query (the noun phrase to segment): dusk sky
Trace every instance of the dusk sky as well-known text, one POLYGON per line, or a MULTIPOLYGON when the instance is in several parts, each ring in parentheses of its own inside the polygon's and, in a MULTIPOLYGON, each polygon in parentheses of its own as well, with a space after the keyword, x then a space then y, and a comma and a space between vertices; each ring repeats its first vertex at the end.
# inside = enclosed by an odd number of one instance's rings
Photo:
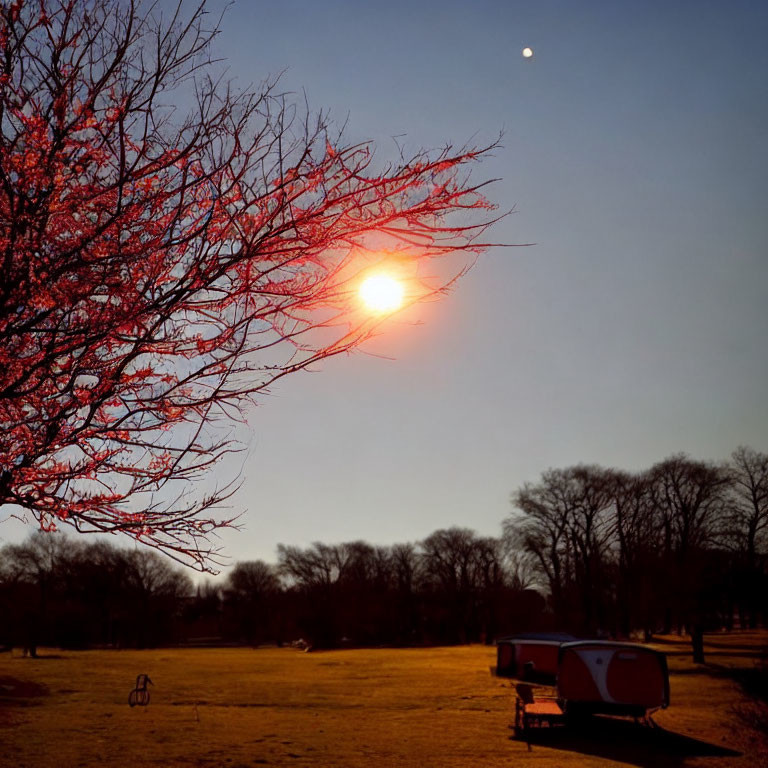
MULTIPOLYGON (((231 75, 244 85, 284 71, 280 85, 347 126, 347 142, 372 139, 380 160, 396 159, 396 142, 408 148, 491 143, 503 131, 502 146, 473 170, 475 179, 500 178, 486 193, 501 210, 516 209, 486 236, 494 242, 535 246, 491 248, 448 297, 387 322, 380 337, 350 357, 328 360, 315 371, 285 378, 248 413, 242 488, 232 502, 245 529, 221 537, 231 560, 275 560, 277 543, 303 545, 364 539, 377 545, 419 540, 438 528, 460 526, 497 536, 514 490, 549 468, 588 462, 638 471, 680 450, 698 459, 723 460, 740 444, 768 451, 768 5, 762 1, 464 2, 238 1, 225 15, 216 51, 228 58, 231 75), (530 61, 520 55, 526 45, 536 52, 530 61)), ((0 543, 20 540, 30 529, 11 522, 0 527, 0 543)))

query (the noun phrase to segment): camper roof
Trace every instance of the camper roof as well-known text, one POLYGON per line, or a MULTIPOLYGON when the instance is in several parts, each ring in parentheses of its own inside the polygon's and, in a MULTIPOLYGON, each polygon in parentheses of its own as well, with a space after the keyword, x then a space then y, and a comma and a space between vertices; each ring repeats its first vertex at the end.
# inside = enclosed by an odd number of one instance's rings
POLYGON ((580 639, 562 643, 562 650, 570 648, 577 648, 595 645, 606 648, 623 648, 654 653, 664 655, 660 652, 643 644, 595 639, 592 640, 580 639))
POLYGON ((575 636, 567 633, 551 632, 524 632, 497 638, 496 643, 504 642, 507 643, 518 641, 528 641, 551 642, 562 644, 578 640, 575 636))

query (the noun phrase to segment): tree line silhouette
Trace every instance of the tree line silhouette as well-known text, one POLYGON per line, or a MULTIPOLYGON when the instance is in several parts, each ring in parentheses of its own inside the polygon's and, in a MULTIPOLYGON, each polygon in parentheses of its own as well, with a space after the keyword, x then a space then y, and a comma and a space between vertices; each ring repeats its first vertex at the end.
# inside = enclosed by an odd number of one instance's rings
POLYGON ((481 537, 466 529, 453 528, 435 532, 418 545, 402 544, 379 548, 361 541, 331 545, 316 543, 307 548, 279 546, 277 566, 260 561, 237 562, 222 585, 209 581, 195 587, 188 575, 153 550, 121 550, 104 541, 89 543, 52 533, 35 533, 22 544, 5 546, 0 552, 0 645, 25 647, 33 654, 38 644, 76 648, 97 645, 140 647, 182 642, 286 643, 301 638, 313 648, 345 645, 452 643, 491 640, 501 628, 521 623, 544 612, 545 600, 515 575, 501 539, 481 537))
POLYGON ((541 629, 567 630, 578 634, 623 637, 675 631, 691 634, 695 658, 703 660, 702 635, 707 630, 762 625, 768 613, 768 455, 740 447, 726 464, 715 465, 676 454, 637 474, 588 464, 545 471, 538 482, 526 484, 513 494, 514 512, 504 521, 500 537, 480 536, 466 528, 439 529, 419 543, 377 546, 361 541, 300 547, 279 545, 276 565, 258 561, 238 562, 221 585, 210 581, 195 587, 188 575, 151 549, 119 550, 105 541, 87 542, 49 533, 35 533, 24 543, 0 549, 0 646, 23 646, 33 655, 37 645, 141 647, 184 642, 285 643, 301 638, 312 647, 490 642, 502 633, 541 629))
POLYGON ((446 643, 492 640, 500 628, 522 622, 545 611, 545 599, 525 586, 511 570, 502 539, 476 536, 471 530, 454 528, 435 532, 418 545, 402 544, 379 548, 361 541, 330 545, 318 543, 306 548, 280 546, 277 566, 260 561, 238 562, 221 586, 210 581, 195 587, 188 575, 153 550, 122 550, 104 541, 89 543, 52 533, 35 533, 22 544, 6 546, 0 553, 0 645, 26 647, 32 654, 38 644, 77 648, 96 645, 139 647, 191 641, 225 641, 251 644, 284 643, 302 638, 310 646, 446 643))

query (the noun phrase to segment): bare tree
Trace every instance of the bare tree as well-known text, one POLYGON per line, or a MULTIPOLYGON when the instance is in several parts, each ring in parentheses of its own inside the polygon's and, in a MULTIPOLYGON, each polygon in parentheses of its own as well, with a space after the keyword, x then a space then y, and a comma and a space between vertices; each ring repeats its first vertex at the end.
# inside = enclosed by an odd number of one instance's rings
POLYGON ((383 319, 359 311, 354 298, 359 282, 371 269, 384 267, 402 276, 410 303, 442 292, 472 259, 491 207, 465 172, 484 150, 422 152, 386 167, 375 162, 369 144, 347 145, 329 129, 327 120, 294 106, 272 81, 256 91, 236 91, 220 75, 210 49, 218 28, 209 25, 204 1, 186 13, 181 2, 164 17, 156 3, 100 0, 17 0, 0 6, 0 504, 27 510, 45 530, 64 523, 82 531, 121 531, 198 567, 209 567, 215 554, 209 534, 233 522, 220 511, 234 488, 226 485, 201 496, 192 485, 234 448, 228 426, 241 416, 243 403, 286 375, 357 346, 383 319), (468 255, 462 267, 439 282, 422 281, 418 264, 457 251, 468 255), (186 115, 172 104, 186 98, 194 105, 186 115))
POLYGON ((306 549, 294 546, 278 545, 278 569, 288 586, 288 596, 294 596, 295 611, 299 619, 299 628, 312 648, 335 647, 341 638, 339 610, 340 606, 338 584, 349 561, 347 549, 340 545, 329 545, 316 542, 306 549))
POLYGON ((228 613, 234 618, 239 635, 248 643, 254 645, 263 640, 272 628, 273 613, 277 611, 276 600, 282 589, 275 567, 261 561, 247 561, 237 563, 226 579, 224 590, 224 602, 228 613))
POLYGON ((393 615, 392 619, 393 641, 399 644, 407 644, 419 639, 421 630, 419 589, 423 578, 423 565, 415 546, 409 543, 392 545, 390 552, 391 573, 393 596, 393 615))
POLYGON ((470 642, 493 635, 497 603, 504 583, 501 544, 498 540, 477 536, 471 529, 454 528, 437 530, 420 543, 423 563, 424 582, 432 596, 434 612, 440 625, 438 634, 453 641, 470 642))
POLYGON ((126 565, 123 587, 124 598, 122 635, 133 645, 140 647, 155 646, 163 637, 168 638, 169 626, 180 614, 183 599, 194 595, 192 582, 188 575, 156 552, 145 548, 138 548, 123 553, 126 565))
POLYGON ((584 628, 591 632, 598 628, 605 632, 606 574, 606 565, 615 530, 615 521, 612 497, 610 491, 610 474, 602 468, 594 465, 579 465, 568 470, 570 506, 572 510, 570 517, 569 534, 573 547, 578 592, 582 595, 584 628))
POLYGON ((25 654, 36 657, 38 645, 50 638, 52 618, 58 604, 64 566, 68 557, 76 555, 76 548, 68 546, 69 542, 62 536, 46 536, 39 532, 21 544, 8 546, 3 549, 3 579, 14 587, 9 593, 9 601, 4 617, 4 622, 10 630, 11 640, 23 646, 25 654))
POLYGON ((545 471, 539 484, 527 484, 513 496, 513 502, 522 513, 522 517, 513 517, 505 523, 506 536, 516 539, 536 558, 539 568, 546 577, 551 594, 554 612, 559 622, 568 627, 578 618, 582 630, 593 631, 606 620, 604 605, 607 601, 605 590, 604 567, 609 556, 615 528, 608 472, 599 467, 579 465, 574 467, 545 471), (574 600, 580 601, 580 609, 575 611, 574 600))
POLYGON ((768 587, 762 561, 768 551, 768 454, 758 452, 751 448, 740 446, 732 455, 727 471, 730 482, 727 519, 729 538, 734 544, 740 560, 740 570, 738 577, 739 604, 743 622, 747 621, 752 627, 757 625, 760 608, 765 606, 765 592, 768 587))
POLYGON ((742 541, 748 565, 753 567, 758 553, 765 551, 768 528, 768 454, 758 452, 751 448, 742 446, 732 453, 729 469, 729 476, 732 488, 732 493, 729 499, 734 515, 733 519, 738 533, 738 538, 742 541))
POLYGON ((670 591, 674 599, 671 607, 680 626, 685 626, 691 634, 694 662, 704 664, 703 645, 703 634, 712 602, 711 585, 707 577, 714 576, 708 568, 708 550, 716 543, 722 531, 724 496, 728 482, 727 474, 719 467, 709 463, 692 460, 683 454, 676 454, 654 465, 649 472, 650 488, 661 526, 666 575, 675 588, 670 591))
POLYGON ((567 615, 568 600, 567 596, 568 586, 573 581, 571 544, 568 534, 570 517, 572 510, 567 493, 567 476, 560 470, 549 470, 543 473, 541 483, 535 485, 528 482, 512 496, 512 503, 521 512, 504 521, 504 535, 508 539, 519 543, 524 550, 532 554, 540 574, 546 579, 555 615, 563 621, 567 615))
POLYGON ((615 520, 615 536, 617 549, 616 566, 616 607, 618 627, 621 634, 626 637, 634 629, 643 628, 646 641, 650 639, 660 617, 656 596, 664 589, 658 562, 661 541, 659 522, 653 502, 648 476, 644 473, 634 474, 612 469, 607 476, 615 520))

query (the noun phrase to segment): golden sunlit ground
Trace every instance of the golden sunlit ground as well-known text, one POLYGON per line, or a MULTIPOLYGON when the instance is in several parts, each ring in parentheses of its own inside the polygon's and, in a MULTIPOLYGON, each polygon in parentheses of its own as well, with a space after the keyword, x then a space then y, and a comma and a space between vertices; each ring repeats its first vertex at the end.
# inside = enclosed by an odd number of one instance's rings
POLYGON ((736 711, 747 699, 721 669, 752 666, 761 647, 768 644, 768 632, 707 636, 708 665, 696 668, 690 661, 689 646, 676 637, 657 647, 669 652, 672 706, 655 718, 665 731, 652 731, 622 722, 599 731, 540 731, 531 747, 510 737, 514 697, 509 681, 493 678, 488 671, 495 661, 494 648, 479 646, 431 649, 384 649, 305 653, 292 649, 170 649, 139 651, 42 652, 46 658, 25 659, 17 652, 0 654, 0 766, 18 768, 104 768, 108 766, 185 766, 242 768, 246 766, 400 766, 410 768, 469 766, 550 768, 584 766, 723 766, 757 768, 768 763, 765 741, 746 726, 736 711), (128 708, 128 695, 138 673, 148 673, 154 682, 148 708, 128 708))

